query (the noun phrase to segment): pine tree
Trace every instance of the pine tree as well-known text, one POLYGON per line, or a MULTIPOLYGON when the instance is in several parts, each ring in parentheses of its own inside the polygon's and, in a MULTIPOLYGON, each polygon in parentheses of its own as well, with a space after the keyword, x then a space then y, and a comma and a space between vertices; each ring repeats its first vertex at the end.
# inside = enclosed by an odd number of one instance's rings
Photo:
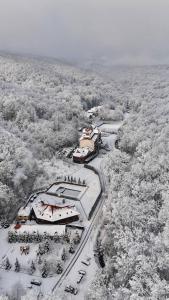
POLYGON ((44 245, 45 254, 46 253, 48 253, 50 248, 49 247, 49 242, 47 240, 44 245))
POLYGON ((41 255, 39 255, 38 258, 38 264, 41 264, 42 262, 41 255))
POLYGON ((19 272, 20 270, 20 265, 18 259, 16 257, 15 268, 15 272, 19 272))
POLYGON ((61 274, 63 272, 63 268, 61 262, 58 262, 56 268, 56 272, 57 274, 61 274))
POLYGON ((7 270, 11 269, 11 265, 9 261, 8 256, 6 259, 5 266, 5 270, 7 270))
POLYGON ((66 232, 64 236, 65 241, 68 243, 70 242, 70 237, 68 233, 66 232))
POLYGON ((44 264, 42 268, 42 277, 46 278, 48 274, 48 268, 46 260, 45 259, 44 264))
POLYGON ((78 184, 81 185, 81 181, 79 177, 78 182, 78 184))
POLYGON ((35 272, 36 268, 34 263, 32 259, 32 261, 30 269, 31 274, 33 274, 35 272))
POLYGON ((38 253, 41 255, 42 255, 46 252, 45 251, 44 245, 40 245, 39 243, 39 249, 38 253))
POLYGON ((64 262, 66 259, 66 252, 65 248, 63 248, 62 255, 61 254, 61 258, 64 262))
POLYGON ((69 253, 73 254, 75 252, 74 248, 74 244, 72 243, 71 242, 69 249, 69 253))
POLYGON ((53 237, 53 239, 55 243, 59 241, 59 236, 57 232, 56 231, 53 237))
POLYGON ((13 234, 10 230, 8 233, 8 242, 11 243, 13 242, 14 236, 13 238, 13 234))
POLYGON ((80 236, 78 231, 76 231, 74 237, 73 238, 74 244, 78 244, 80 241, 80 236))

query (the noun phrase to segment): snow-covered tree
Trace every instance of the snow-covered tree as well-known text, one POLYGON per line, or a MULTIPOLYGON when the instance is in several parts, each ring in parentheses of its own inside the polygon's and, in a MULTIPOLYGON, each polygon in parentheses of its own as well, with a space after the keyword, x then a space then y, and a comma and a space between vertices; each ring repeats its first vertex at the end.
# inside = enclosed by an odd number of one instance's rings
POLYGON ((46 278, 47 277, 49 272, 49 268, 46 260, 45 259, 43 264, 42 271, 42 277, 46 278))
POLYGON ((56 272, 57 274, 61 274, 63 271, 62 263, 59 261, 58 260, 56 267, 56 272))
POLYGON ((6 270, 10 270, 12 266, 11 265, 7 256, 5 263, 5 268, 6 270))
POLYGON ((66 250, 64 246, 61 256, 61 258, 64 262, 66 260, 67 256, 66 250))
POLYGON ((38 264, 42 264, 42 260, 41 255, 38 255, 38 264))
POLYGON ((34 273, 36 269, 34 261, 32 260, 30 268, 30 273, 33 274, 34 273))
POLYGON ((16 257, 15 266, 15 272, 19 272, 20 270, 20 264, 17 258, 16 257))
POLYGON ((74 244, 76 244, 80 243, 80 239, 81 239, 78 231, 76 230, 73 236, 73 240, 74 244))

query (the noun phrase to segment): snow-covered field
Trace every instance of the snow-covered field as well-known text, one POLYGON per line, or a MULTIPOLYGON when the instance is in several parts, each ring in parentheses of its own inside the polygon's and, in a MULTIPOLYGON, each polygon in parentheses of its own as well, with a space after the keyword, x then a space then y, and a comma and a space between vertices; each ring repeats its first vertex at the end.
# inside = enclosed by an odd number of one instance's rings
POLYGON ((122 123, 121 121, 116 121, 118 122, 109 122, 108 124, 108 122, 101 125, 99 128, 102 132, 111 133, 117 133, 118 130, 122 123))
POLYGON ((62 176, 68 175, 70 176, 72 175, 81 168, 81 166, 77 164, 73 164, 71 160, 71 159, 66 161, 61 159, 58 159, 54 157, 51 160, 39 161, 38 162, 42 169, 45 174, 45 177, 43 173, 41 177, 40 175, 35 182, 34 187, 36 188, 40 188, 44 186, 48 186, 57 180, 57 177, 62 176))

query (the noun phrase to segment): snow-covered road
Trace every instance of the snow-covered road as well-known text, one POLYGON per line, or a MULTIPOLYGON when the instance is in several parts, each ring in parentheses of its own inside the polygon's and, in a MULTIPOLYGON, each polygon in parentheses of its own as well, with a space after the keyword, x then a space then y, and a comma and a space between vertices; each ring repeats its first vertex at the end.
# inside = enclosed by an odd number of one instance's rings
MULTIPOLYGON (((59 292, 60 296, 63 292, 63 300, 64 298, 64 293, 66 293, 66 299, 75 299, 80 300, 84 299, 87 291, 90 287, 90 285, 97 271, 98 267, 94 257, 93 250, 96 239, 99 229, 100 220, 102 213, 102 206, 104 203, 104 197, 102 196, 94 214, 92 219, 90 231, 88 237, 83 245, 81 251, 77 255, 75 262, 73 262, 72 266, 67 274, 65 274, 64 279, 56 285, 56 291, 54 287, 54 294, 57 294, 59 292), (73 286, 78 288, 78 295, 67 294, 64 290, 65 286, 70 284, 73 286), (78 270, 85 269, 86 273, 80 284, 77 284, 78 270), (89 257, 91 258, 89 266, 83 266, 85 265, 81 262, 89 257)), ((108 132, 104 131, 108 134, 104 139, 106 139, 106 143, 109 145, 110 151, 114 146, 116 138, 116 134, 109 133, 116 131, 121 127, 123 122, 115 122, 115 124, 108 124, 108 132)), ((95 168, 100 174, 103 184, 104 180, 102 172, 102 164, 104 157, 101 155, 92 160, 89 164, 95 168)))

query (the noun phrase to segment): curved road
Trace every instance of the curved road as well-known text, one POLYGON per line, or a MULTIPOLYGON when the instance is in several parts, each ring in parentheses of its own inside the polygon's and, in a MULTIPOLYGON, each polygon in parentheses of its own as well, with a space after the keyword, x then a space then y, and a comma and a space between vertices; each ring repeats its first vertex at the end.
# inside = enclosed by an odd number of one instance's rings
POLYGON ((76 262, 79 257, 79 256, 84 248, 90 236, 95 224, 95 221, 97 217, 104 202, 104 200, 103 196, 102 196, 99 201, 99 203, 98 203, 92 218, 91 220, 91 224, 89 225, 88 229, 84 231, 83 237, 75 254, 74 255, 74 256, 62 274, 54 286, 52 290, 53 293, 54 291, 54 290, 62 284, 64 280, 67 276, 76 262))
MULTIPOLYGON (((88 241, 93 229, 100 211, 103 205, 105 199, 102 194, 94 212, 91 220, 91 224, 89 226, 84 232, 83 237, 79 246, 71 261, 70 261, 68 265, 60 277, 57 281, 55 285, 53 286, 52 291, 53 293, 56 289, 56 288, 60 287, 72 269, 78 259, 84 248, 87 242, 88 241)), ((102 171, 101 173, 103 158, 96 157, 95 159, 90 162, 90 165, 97 169, 99 176, 102 189, 102 193, 105 189, 105 180, 104 176, 102 171)), ((111 138, 111 147, 113 147, 113 142, 115 142, 115 140, 114 138, 112 143, 112 136, 111 138)), ((110 142, 109 137, 107 141, 108 142, 110 142)), ((123 124, 119 124, 119 128, 121 125, 123 124)), ((117 130, 117 125, 116 128, 117 130)))

